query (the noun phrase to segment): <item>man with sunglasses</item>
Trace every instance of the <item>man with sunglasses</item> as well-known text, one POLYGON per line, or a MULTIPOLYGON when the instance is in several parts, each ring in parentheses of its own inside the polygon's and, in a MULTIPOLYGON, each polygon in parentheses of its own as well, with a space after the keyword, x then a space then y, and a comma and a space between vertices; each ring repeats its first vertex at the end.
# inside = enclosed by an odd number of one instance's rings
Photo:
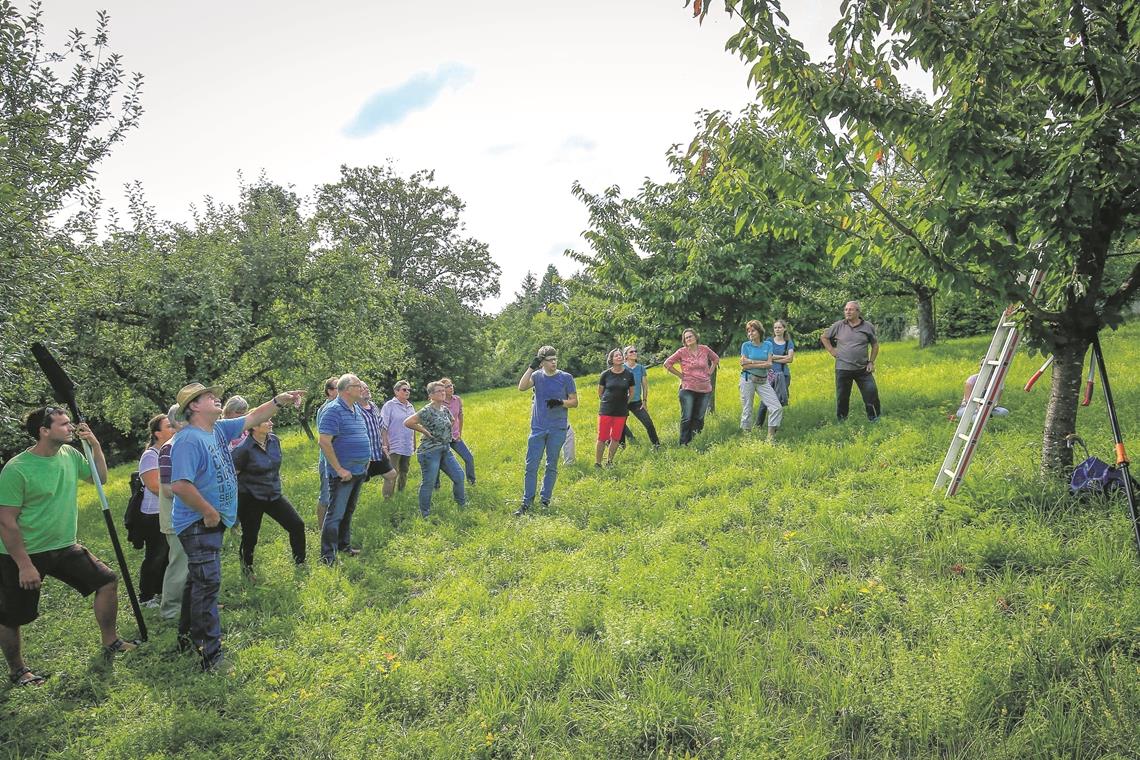
POLYGON ((135 648, 138 643, 120 639, 117 629, 117 575, 77 541, 77 486, 79 479, 94 482, 89 461, 70 445, 77 435, 90 445, 100 483, 107 480, 107 464, 99 442, 86 423, 74 424, 65 410, 51 406, 33 410, 25 420, 25 430, 36 444, 9 460, 0 472, 0 645, 8 665, 10 682, 20 687, 43 684, 45 678, 32 671, 22 659, 20 628, 38 618, 40 593, 44 576, 56 577, 86 597, 94 593, 94 610, 106 657, 135 648))

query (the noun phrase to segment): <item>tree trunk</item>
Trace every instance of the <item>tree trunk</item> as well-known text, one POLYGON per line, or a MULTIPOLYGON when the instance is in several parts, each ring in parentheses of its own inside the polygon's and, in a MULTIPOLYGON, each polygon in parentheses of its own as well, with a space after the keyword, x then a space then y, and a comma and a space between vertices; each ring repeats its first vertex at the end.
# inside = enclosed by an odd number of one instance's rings
POLYGON ((932 288, 918 285, 915 289, 917 301, 917 321, 919 344, 919 348, 925 348, 935 345, 937 338, 934 311, 934 296, 936 291, 932 288))
POLYGON ((1061 346, 1055 347, 1051 388, 1044 428, 1041 470, 1043 476, 1060 476, 1067 477, 1073 466, 1073 451, 1066 444, 1066 436, 1075 433, 1078 401, 1082 383, 1082 372, 1088 341, 1083 337, 1061 346))

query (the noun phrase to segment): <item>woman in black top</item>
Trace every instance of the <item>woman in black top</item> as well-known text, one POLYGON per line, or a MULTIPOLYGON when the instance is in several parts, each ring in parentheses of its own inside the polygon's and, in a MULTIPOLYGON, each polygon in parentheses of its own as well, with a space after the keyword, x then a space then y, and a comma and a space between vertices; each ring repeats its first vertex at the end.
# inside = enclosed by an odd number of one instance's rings
POLYGON ((623 350, 614 348, 607 356, 608 369, 600 375, 598 392, 600 401, 599 413, 598 440, 596 446, 595 468, 601 468, 603 453, 608 446, 607 466, 612 465, 614 455, 618 447, 629 411, 629 403, 634 391, 635 381, 632 373, 625 367, 623 350))
POLYGON ((243 572, 252 579, 253 556, 263 516, 268 515, 288 532, 294 562, 299 565, 305 563, 306 543, 304 522, 289 501, 283 496, 280 477, 282 455, 279 439, 272 434, 273 424, 271 419, 250 430, 250 435, 233 450, 232 457, 238 480, 238 518, 243 527, 240 549, 243 572))

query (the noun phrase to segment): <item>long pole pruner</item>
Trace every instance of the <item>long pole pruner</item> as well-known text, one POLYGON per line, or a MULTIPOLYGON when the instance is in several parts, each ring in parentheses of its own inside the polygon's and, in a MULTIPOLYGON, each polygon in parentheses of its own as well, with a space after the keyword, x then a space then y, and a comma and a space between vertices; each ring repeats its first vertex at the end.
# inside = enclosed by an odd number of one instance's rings
POLYGON ((1129 464, 1113 398, 1098 335, 1094 334, 1092 338, 1093 360, 1099 368, 1100 376, 1111 428, 1114 438, 1116 458, 1116 467, 1123 473, 1123 482, 1138 552, 1140 552, 1140 519, 1137 511, 1136 496, 1129 471, 1129 464))
MULTIPOLYGON (((83 449, 93 476, 92 480, 95 486, 100 500, 105 522, 138 627, 140 639, 144 641, 148 639, 147 629, 110 509, 90 446, 87 441, 82 440, 83 449)), ((78 423, 86 421, 77 405, 75 398, 76 386, 45 346, 37 342, 32 344, 31 351, 52 387, 56 400, 67 405, 74 420, 78 423)))

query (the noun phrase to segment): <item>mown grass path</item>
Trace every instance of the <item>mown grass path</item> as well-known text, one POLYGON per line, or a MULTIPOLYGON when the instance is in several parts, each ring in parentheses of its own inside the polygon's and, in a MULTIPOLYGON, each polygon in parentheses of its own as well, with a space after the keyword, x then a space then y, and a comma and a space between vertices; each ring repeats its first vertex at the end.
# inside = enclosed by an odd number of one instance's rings
MULTIPOLYGON (((616 468, 596 474, 591 465, 596 408, 592 377, 580 379, 581 408, 570 413, 579 441, 579 463, 562 470, 552 509, 522 520, 509 515, 520 494, 530 396, 511 389, 466 395, 466 437, 477 458, 479 480, 466 510, 457 510, 445 485, 427 522, 415 510, 416 467, 408 491, 384 503, 377 483, 366 486, 354 526, 363 557, 295 574, 283 531, 266 520, 257 554, 258 584, 242 582, 233 536, 226 543, 222 597, 227 649, 239 666, 231 677, 199 675, 192 657, 175 655, 173 627, 152 618, 152 641, 108 670, 98 665, 90 606, 56 581, 48 584, 40 620, 25 629, 27 660, 52 676, 40 689, 0 689, 0 756, 240 758, 678 757, 727 758, 1096 758, 1140 757, 1140 569, 1123 502, 1073 503, 1062 485, 1041 482, 1036 472, 1047 387, 1025 395, 1019 388, 1041 359, 1019 354, 1004 402, 1013 414, 993 421, 961 495, 951 501, 931 494, 933 479, 955 425, 947 420, 989 340, 975 337, 921 352, 908 344, 884 344, 877 370, 885 416, 876 426, 858 418, 834 423, 831 360, 820 352, 799 355, 781 439, 775 447, 738 432, 737 372, 720 374, 717 410, 692 448, 678 449, 675 383, 654 368, 650 408, 667 447, 654 455, 644 441, 618 455, 616 468)), ((1130 327, 1104 341, 1125 434, 1138 447, 1140 328, 1130 327)), ((286 492, 311 524, 315 498, 315 446, 296 431, 284 433, 286 492)), ((82 492, 80 539, 106 560, 112 557, 92 488, 82 492)), ((1105 460, 1112 448, 1101 397, 1081 413, 1081 433, 1105 460)), ((121 512, 129 467, 114 470, 108 496, 121 512)), ((125 600, 119 618, 125 631, 134 628, 125 600)))

